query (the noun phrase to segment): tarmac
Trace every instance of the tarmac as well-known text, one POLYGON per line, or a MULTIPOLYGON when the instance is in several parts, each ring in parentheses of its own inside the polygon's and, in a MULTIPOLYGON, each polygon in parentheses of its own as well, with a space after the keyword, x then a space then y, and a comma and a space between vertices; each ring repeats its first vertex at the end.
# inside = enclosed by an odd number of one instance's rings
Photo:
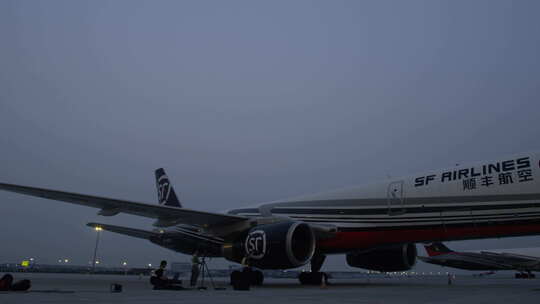
POLYGON ((63 274, 14 273, 16 280, 27 278, 33 281, 30 292, 0 292, 0 304, 30 303, 181 303, 231 303, 238 304, 255 303, 259 304, 270 303, 274 304, 293 303, 488 303, 513 303, 517 301, 536 303, 540 295, 540 279, 514 279, 510 273, 506 276, 476 278, 469 275, 457 276, 452 285, 448 285, 448 280, 446 276, 385 277, 380 276, 353 280, 337 279, 330 280, 330 285, 325 288, 318 286, 302 286, 294 279, 266 279, 264 286, 252 287, 250 291, 236 291, 231 288, 225 278, 215 278, 215 285, 227 290, 214 290, 208 280, 208 290, 189 289, 177 291, 152 290, 147 277, 111 275, 63 274), (112 283, 122 284, 123 290, 119 293, 110 293, 110 287, 112 283))

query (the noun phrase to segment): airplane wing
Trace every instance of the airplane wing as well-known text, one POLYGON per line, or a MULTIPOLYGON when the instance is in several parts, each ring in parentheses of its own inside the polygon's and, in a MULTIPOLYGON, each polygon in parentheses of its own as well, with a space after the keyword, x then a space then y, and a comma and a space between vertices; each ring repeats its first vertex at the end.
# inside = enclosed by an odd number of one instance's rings
POLYGON ((501 261, 494 261, 494 260, 479 256, 475 256, 462 253, 458 254, 446 254, 433 257, 418 256, 419 259, 427 263, 469 270, 507 270, 512 269, 512 265, 508 264, 501 261))
POLYGON ((487 258, 499 262, 503 262, 510 265, 515 268, 534 268, 540 266, 540 258, 523 255, 511 253, 499 253, 484 251, 480 253, 487 258))
POLYGON ((180 223, 202 227, 208 227, 234 224, 248 220, 248 218, 241 216, 207 212, 174 207, 107 198, 40 188, 0 183, 0 190, 8 191, 26 195, 61 201, 101 209, 98 214, 105 216, 111 216, 119 213, 123 213, 158 219, 154 226, 163 227, 171 226, 180 223))

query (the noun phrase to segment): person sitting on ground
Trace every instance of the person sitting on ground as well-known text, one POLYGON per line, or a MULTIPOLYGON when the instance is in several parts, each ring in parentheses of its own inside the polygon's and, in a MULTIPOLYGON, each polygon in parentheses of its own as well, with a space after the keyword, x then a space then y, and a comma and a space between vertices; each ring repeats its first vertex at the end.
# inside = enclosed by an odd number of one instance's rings
POLYGON ((13 280, 13 276, 10 274, 5 274, 0 280, 0 291, 8 291, 12 288, 11 287, 13 280))
POLYGON ((167 265, 167 261, 163 260, 162 262, 161 260, 160 267, 156 270, 154 271, 152 276, 150 279, 151 284, 154 286, 154 289, 181 289, 183 288, 179 285, 174 285, 177 284, 181 284, 181 281, 167 278, 165 269, 167 265))
POLYGON ((13 283, 13 276, 10 274, 5 274, 0 280, 0 291, 27 291, 31 286, 31 281, 26 279, 13 283))

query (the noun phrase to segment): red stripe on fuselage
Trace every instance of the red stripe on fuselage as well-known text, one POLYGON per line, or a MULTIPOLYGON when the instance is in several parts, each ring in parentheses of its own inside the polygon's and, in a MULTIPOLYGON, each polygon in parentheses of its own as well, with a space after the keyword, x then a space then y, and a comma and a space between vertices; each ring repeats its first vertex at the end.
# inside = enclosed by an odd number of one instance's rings
POLYGON ((443 241, 500 237, 520 236, 540 234, 540 224, 537 223, 533 224, 524 224, 504 225, 500 224, 491 226, 477 227, 446 227, 422 229, 383 230, 359 231, 347 231, 337 232, 334 238, 320 240, 319 247, 321 251, 329 253, 342 253, 354 250, 370 248, 380 246, 403 243, 412 243, 434 241, 443 241))

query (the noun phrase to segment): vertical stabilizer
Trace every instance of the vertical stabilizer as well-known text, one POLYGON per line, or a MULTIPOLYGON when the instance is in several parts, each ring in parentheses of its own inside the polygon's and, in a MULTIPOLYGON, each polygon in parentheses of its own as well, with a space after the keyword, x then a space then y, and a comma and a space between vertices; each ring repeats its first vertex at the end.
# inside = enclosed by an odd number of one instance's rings
POLYGON ((158 194, 158 204, 163 205, 174 207, 182 207, 181 203, 178 199, 174 190, 163 168, 158 168, 155 172, 157 192, 158 194))
POLYGON ((451 250, 442 243, 438 242, 427 245, 425 245, 425 248, 427 253, 430 257, 453 252, 452 250, 451 250))

